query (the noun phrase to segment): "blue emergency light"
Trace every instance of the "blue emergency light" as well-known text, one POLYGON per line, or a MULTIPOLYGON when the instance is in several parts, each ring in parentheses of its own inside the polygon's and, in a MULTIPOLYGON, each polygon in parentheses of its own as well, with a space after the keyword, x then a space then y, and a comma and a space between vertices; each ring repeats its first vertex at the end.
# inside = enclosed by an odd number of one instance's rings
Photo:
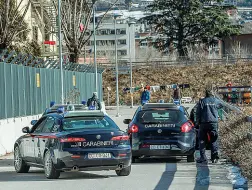
POLYGON ((50 107, 54 106, 55 105, 55 101, 51 101, 50 103, 50 107))
POLYGON ((94 106, 89 106, 88 109, 91 110, 96 110, 96 107, 94 106))
POLYGON ((60 107, 57 109, 57 113, 64 113, 64 107, 60 107))
POLYGON ((180 105, 180 100, 174 100, 173 102, 175 103, 173 104, 180 105))
POLYGON ((81 104, 86 105, 86 101, 84 99, 83 101, 82 99, 81 104))

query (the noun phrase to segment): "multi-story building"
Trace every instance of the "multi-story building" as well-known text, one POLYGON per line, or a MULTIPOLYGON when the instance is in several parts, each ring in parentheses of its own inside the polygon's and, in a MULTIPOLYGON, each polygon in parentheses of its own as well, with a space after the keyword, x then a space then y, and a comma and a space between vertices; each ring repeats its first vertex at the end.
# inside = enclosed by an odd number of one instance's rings
MULTIPOLYGON (((33 41, 31 40, 36 41, 39 45, 42 51, 42 56, 50 57, 55 56, 57 56, 57 43, 56 45, 57 37, 57 33, 58 31, 56 23, 56 13, 51 1, 49 0, 31 0, 30 2, 31 2, 26 15, 25 20, 28 25, 30 32, 28 36, 28 40, 33 41), (55 45, 51 45, 45 44, 45 41, 55 41, 55 45)), ((23 0, 20 8, 26 6, 29 2, 29 0, 23 0)))
MULTIPOLYGON (((134 62, 135 58, 135 29, 134 24, 129 27, 128 23, 129 19, 126 15, 122 14, 116 20, 116 30, 115 32, 114 15, 117 14, 117 15, 120 13, 113 11, 109 11, 103 19, 99 27, 96 32, 97 58, 106 58, 113 63, 115 59, 115 43, 117 43, 117 50, 118 60, 124 62, 128 62, 130 57, 134 62), (131 54, 130 52, 131 49, 131 54)), ((89 46, 86 48, 89 50, 94 48, 94 42, 93 35, 90 39, 89 46)), ((96 22, 98 22, 102 17, 104 13, 98 13, 96 16, 96 22)), ((93 30, 91 22, 89 28, 91 31, 93 30)))

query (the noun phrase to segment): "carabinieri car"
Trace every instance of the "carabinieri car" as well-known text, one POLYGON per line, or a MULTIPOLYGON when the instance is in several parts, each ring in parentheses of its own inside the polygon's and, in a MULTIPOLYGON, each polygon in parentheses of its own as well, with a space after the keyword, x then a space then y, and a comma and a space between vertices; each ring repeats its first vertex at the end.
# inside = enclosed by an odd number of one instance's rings
POLYGON ((45 115, 37 121, 30 130, 28 126, 21 130, 26 134, 18 139, 15 143, 14 148, 14 166, 17 173, 27 173, 31 166, 44 168, 45 176, 50 179, 54 179, 59 178, 61 171, 78 171, 83 170, 88 171, 115 170, 118 176, 128 176, 131 171, 131 148, 129 140, 129 136, 125 132, 121 131, 115 123, 108 115, 101 111, 85 110, 87 111, 71 111, 64 113, 53 113, 45 115))
POLYGON ((188 162, 194 162, 194 155, 195 149, 196 135, 193 123, 188 119, 188 114, 186 109, 182 106, 178 106, 174 104, 164 103, 148 103, 143 106, 140 106, 136 111, 132 119, 125 119, 123 123, 128 124, 128 133, 130 136, 130 140, 132 148, 132 162, 135 162, 136 159, 141 157, 160 156, 186 156, 188 162))

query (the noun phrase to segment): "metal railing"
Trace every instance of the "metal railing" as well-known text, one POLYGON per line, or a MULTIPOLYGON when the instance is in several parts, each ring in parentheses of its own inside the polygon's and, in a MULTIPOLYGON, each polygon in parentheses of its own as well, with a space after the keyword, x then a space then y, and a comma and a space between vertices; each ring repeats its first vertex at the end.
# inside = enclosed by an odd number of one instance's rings
MULTIPOLYGON (((32 67, 39 68, 55 69, 59 69, 60 67, 58 60, 56 60, 48 58, 40 58, 27 54, 25 54, 14 51, 3 50, 0 54, 0 62, 8 63, 11 64, 15 64, 32 67)), ((66 61, 63 61, 63 68, 64 70, 82 72, 87 72, 94 73, 95 69, 93 65, 91 64, 82 64, 74 63, 66 61)), ((102 73, 105 69, 101 67, 98 67, 98 73, 102 73)))
MULTIPOLYGON (((160 67, 179 66, 185 66, 204 65, 213 65, 211 66, 218 65, 232 65, 238 63, 244 63, 244 64, 248 63, 252 63, 252 58, 251 56, 243 57, 237 57, 233 55, 231 56, 232 55, 221 58, 211 59, 187 59, 173 60, 169 58, 157 58, 148 60, 140 59, 135 59, 137 60, 132 62, 133 67, 137 68, 142 67, 149 67, 151 68, 156 67, 160 67)), ((109 63, 100 63, 100 66, 104 68, 113 68, 115 67, 115 63, 111 62, 109 63)), ((129 67, 130 63, 126 61, 126 62, 120 64, 120 67, 129 67)))

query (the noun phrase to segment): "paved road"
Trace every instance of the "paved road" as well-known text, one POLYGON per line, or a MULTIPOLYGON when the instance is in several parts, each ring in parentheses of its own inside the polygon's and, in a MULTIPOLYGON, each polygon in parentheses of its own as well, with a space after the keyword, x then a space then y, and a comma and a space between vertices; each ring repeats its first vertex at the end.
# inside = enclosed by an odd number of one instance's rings
MULTIPOLYGON (((209 164, 208 166, 198 165, 194 163, 187 163, 185 159, 180 158, 174 159, 147 159, 139 160, 137 163, 133 164, 131 176, 125 177, 118 177, 114 171, 90 172, 62 173, 60 179, 56 180, 49 180, 44 177, 43 170, 34 168, 27 174, 16 174, 11 163, 13 163, 12 156, 8 156, 4 158, 0 158, 0 190, 56 190, 54 189, 63 190, 67 190, 71 189, 76 190, 131 190, 193 190, 233 190, 232 186, 227 178, 227 171, 223 164, 213 165, 209 164)), ((121 122, 125 118, 131 118, 135 110, 129 108, 121 110, 121 118, 115 118, 115 110, 110 110, 108 112, 122 129, 126 129, 126 125, 121 122)))

